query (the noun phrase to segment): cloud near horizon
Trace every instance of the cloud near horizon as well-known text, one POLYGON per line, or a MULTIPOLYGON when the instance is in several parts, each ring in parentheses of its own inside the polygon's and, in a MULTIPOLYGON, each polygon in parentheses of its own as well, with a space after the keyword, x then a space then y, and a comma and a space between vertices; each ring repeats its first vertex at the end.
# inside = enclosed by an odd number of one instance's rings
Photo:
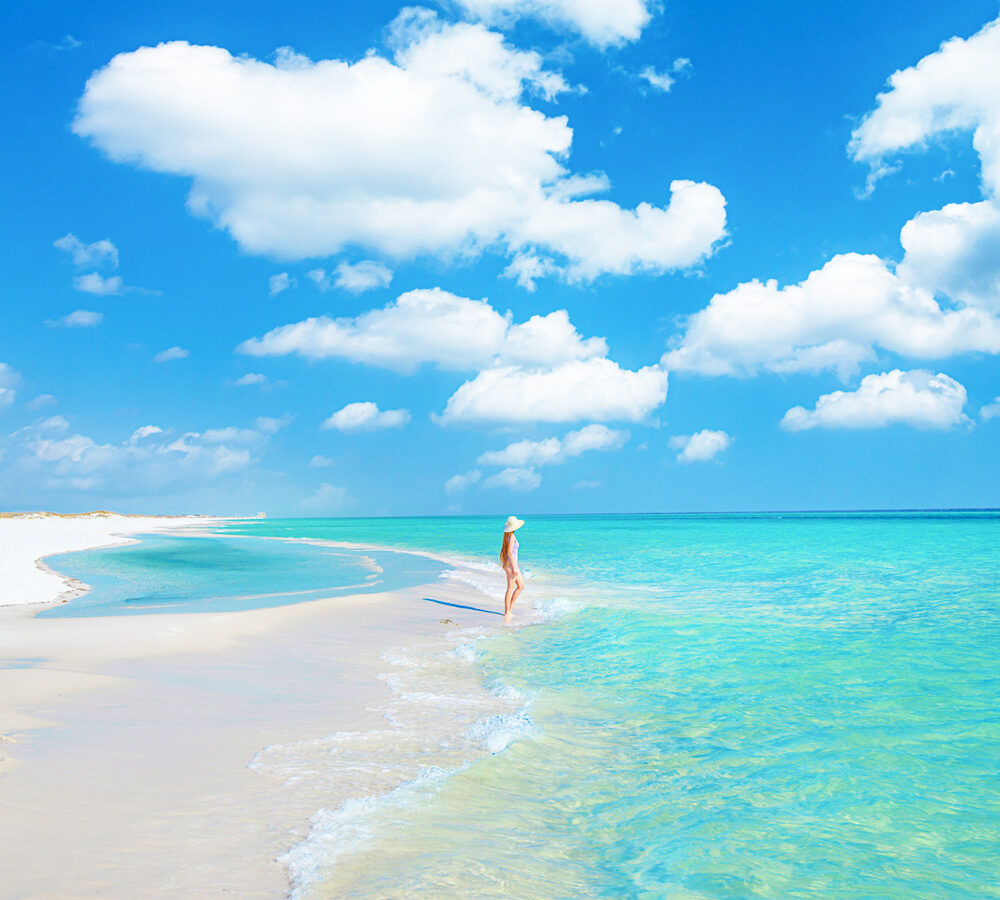
POLYGON ((812 411, 800 406, 787 410, 780 426, 789 432, 817 428, 872 429, 899 423, 925 429, 947 429, 971 422, 963 412, 967 397, 964 386, 943 373, 934 374, 925 370, 902 371, 897 369, 889 372, 867 375, 856 390, 851 392, 837 391, 820 397, 812 411))
POLYGON ((173 440, 165 430, 155 425, 141 426, 121 443, 101 443, 84 434, 73 432, 63 416, 54 416, 0 438, 0 451, 5 463, 0 474, 0 483, 30 481, 51 490, 86 493, 100 492, 112 496, 144 496, 175 486, 208 486, 216 479, 249 468, 257 463, 256 450, 263 446, 276 429, 273 424, 286 420, 258 420, 254 428, 224 427, 185 433, 173 440))
POLYGON ((567 434, 561 439, 553 437, 539 441, 525 440, 512 443, 501 450, 486 451, 478 457, 477 464, 484 466, 539 466, 563 463, 588 451, 620 449, 629 438, 628 431, 611 429, 601 424, 592 424, 567 434))
POLYGON ((677 462, 685 464, 710 460, 731 446, 733 439, 726 431, 705 429, 690 435, 678 435, 670 438, 668 443, 671 448, 677 450, 677 462))
POLYGON ((475 257, 490 249, 518 260, 536 259, 536 269, 574 281, 589 281, 603 274, 659 273, 698 266, 726 237, 725 198, 713 185, 680 179, 671 181, 668 194, 628 209, 592 195, 609 189, 606 175, 575 175, 566 166, 573 135, 565 116, 547 116, 526 103, 531 93, 550 100, 569 88, 560 74, 545 68, 538 53, 513 49, 499 33, 472 23, 447 24, 429 10, 406 8, 389 28, 391 58, 373 52, 354 62, 307 59, 284 47, 272 63, 232 55, 223 48, 176 41, 119 54, 90 77, 71 127, 113 160, 193 179, 187 207, 230 233, 244 251, 292 260, 332 255, 348 247, 363 248, 393 259, 475 257))

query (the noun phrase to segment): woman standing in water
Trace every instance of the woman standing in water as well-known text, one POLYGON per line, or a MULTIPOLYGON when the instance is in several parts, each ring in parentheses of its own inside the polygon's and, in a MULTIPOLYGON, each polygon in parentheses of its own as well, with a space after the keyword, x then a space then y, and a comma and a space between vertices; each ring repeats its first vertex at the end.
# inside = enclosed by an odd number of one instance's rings
POLYGON ((524 588, 524 582, 518 563, 518 542, 514 532, 524 525, 524 521, 510 515, 505 524, 502 544, 500 554, 500 561, 506 575, 507 581, 504 615, 506 619, 510 619, 512 606, 524 588))

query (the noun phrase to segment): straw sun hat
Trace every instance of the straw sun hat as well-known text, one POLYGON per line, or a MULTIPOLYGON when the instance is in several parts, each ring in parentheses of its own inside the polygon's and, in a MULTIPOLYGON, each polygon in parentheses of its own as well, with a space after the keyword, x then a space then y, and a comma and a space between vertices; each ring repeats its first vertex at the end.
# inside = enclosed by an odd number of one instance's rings
POLYGON ((518 517, 512 515, 507 520, 504 527, 504 533, 512 532, 524 525, 524 521, 517 518, 518 517))

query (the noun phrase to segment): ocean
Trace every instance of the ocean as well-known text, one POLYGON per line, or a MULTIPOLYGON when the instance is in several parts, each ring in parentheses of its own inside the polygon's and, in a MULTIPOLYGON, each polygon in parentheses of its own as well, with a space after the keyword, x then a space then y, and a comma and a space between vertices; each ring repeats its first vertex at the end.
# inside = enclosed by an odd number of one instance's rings
MULTIPOLYGON (((351 735, 264 750, 251 766, 298 782, 318 765, 337 767, 349 742, 355 755, 403 774, 368 788, 341 808, 317 808, 310 836, 286 856, 296 897, 919 898, 1000 897, 1000 513, 979 511, 800 514, 532 516, 518 533, 527 588, 514 614, 520 626, 458 630, 447 648, 395 648, 385 657, 401 699, 377 741, 351 735), (494 708, 461 693, 471 681, 495 700, 494 708), (406 767, 393 744, 392 726, 407 732, 406 767), (414 722, 425 738, 414 751, 414 722)), ((250 554, 255 545, 321 552, 320 546, 248 538, 310 539, 434 553, 422 574, 473 581, 501 607, 502 580, 496 565, 502 518, 453 518, 272 520, 231 523, 219 530, 250 554)), ((306 578, 295 590, 322 589, 306 578)))

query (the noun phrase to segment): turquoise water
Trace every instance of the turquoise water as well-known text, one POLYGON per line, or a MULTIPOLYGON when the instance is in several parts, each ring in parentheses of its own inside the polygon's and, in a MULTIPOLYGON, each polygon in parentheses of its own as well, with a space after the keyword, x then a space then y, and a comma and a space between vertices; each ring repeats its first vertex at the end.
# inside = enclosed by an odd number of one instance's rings
MULTIPOLYGON (((994 513, 537 517, 518 533, 529 586, 524 599, 566 611, 541 625, 496 631, 475 641, 476 664, 485 683, 523 693, 525 726, 503 750, 410 786, 392 802, 365 807, 367 839, 315 882, 297 885, 303 895, 338 897, 632 897, 739 898, 1000 897, 1000 662, 1000 516, 994 513)), ((290 520, 232 525, 233 533, 320 538, 429 550, 485 564, 497 554, 501 519, 290 520)))
POLYGON ((47 559, 56 570, 88 584, 92 590, 66 603, 37 614, 48 617, 115 615, 142 613, 210 612, 241 610, 289 604, 317 598, 396 589, 435 580, 443 568, 440 563, 408 553, 389 552, 363 553, 301 543, 205 533, 199 536, 147 535, 137 544, 64 554, 47 559))

